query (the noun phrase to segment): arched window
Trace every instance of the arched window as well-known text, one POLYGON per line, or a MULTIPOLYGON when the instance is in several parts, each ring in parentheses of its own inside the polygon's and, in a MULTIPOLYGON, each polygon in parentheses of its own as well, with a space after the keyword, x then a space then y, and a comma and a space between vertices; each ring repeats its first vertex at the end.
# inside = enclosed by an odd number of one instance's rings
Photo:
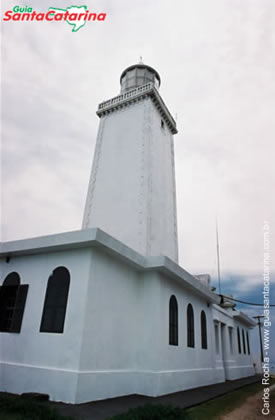
POLYGON ((69 290, 70 280, 70 275, 68 270, 64 267, 57 267, 53 272, 49 278, 48 281, 44 305, 42 319, 41 321, 40 332, 63 333, 66 311, 68 294, 69 290))
POLYGON ((246 354, 246 350, 245 337, 244 331, 242 328, 242 333, 243 347, 244 354, 246 354))
POLYGON ((19 333, 21 329, 27 294, 28 289, 28 285, 20 285, 20 277, 17 272, 13 272, 8 274, 3 283, 0 289, 0 332, 6 332, 19 333))
POLYGON ((194 317, 193 308, 191 304, 188 304, 187 311, 187 346, 190 347, 194 348, 195 347, 194 332, 194 317))
POLYGON ((248 331, 246 331, 247 345, 248 354, 250 355, 250 347, 249 336, 248 331))
POLYGON ((232 356, 233 352, 233 329, 232 327, 228 327, 229 337, 230 355, 231 354, 232 356))
POLYGON ((206 316, 204 311, 201 311, 201 345, 202 349, 207 349, 207 327, 206 316))
POLYGON ((172 345, 178 345, 178 306, 176 298, 173 294, 170 298, 169 305, 169 344, 172 345))
POLYGON ((216 321, 214 324, 215 338, 216 355, 217 354, 219 354, 219 325, 216 321))
POLYGON ((239 354, 241 354, 241 345, 240 334, 240 330, 238 326, 237 329, 237 333, 238 347, 239 354))

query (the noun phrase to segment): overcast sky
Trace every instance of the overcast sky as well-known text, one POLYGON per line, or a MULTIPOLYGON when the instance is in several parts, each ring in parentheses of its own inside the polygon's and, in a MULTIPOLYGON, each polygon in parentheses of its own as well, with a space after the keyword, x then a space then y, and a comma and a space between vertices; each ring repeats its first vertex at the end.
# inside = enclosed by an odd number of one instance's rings
MULTIPOLYGON (((145 63, 155 67, 162 78, 161 93, 172 114, 176 116, 179 133, 175 137, 175 146, 180 262, 183 267, 193 273, 207 272, 216 276, 215 220, 217 215, 219 227, 222 275, 225 283, 237 278, 236 289, 246 297, 252 289, 261 292, 263 263, 263 221, 269 221, 271 232, 271 252, 274 257, 275 201, 274 197, 275 69, 275 0, 178 0, 172 1, 86 0, 76 5, 87 5, 90 11, 107 13, 106 22, 88 23, 76 33, 72 33, 69 25, 62 22, 2 22, 2 192, 2 240, 10 240, 80 229, 99 120, 95 113, 98 103, 119 94, 119 77, 124 68, 138 61, 141 55, 145 63)), ((68 7, 68 1, 52 0, 35 0, 27 2, 3 0, 2 12, 19 4, 32 6, 34 10, 44 12, 50 7, 68 7)), ((275 270, 275 257, 271 266, 275 270)))

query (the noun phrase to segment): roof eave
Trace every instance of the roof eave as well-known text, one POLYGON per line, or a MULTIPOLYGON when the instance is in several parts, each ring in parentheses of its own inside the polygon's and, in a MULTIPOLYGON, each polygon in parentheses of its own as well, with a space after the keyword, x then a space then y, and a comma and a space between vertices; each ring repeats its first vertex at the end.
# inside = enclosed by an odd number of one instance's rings
POLYGON ((3 243, 1 244, 0 253, 0 257, 30 255, 38 254, 46 252, 53 252, 80 248, 97 247, 127 263, 139 271, 156 271, 164 274, 176 280, 183 286, 210 303, 219 303, 219 297, 211 291, 197 279, 169 258, 164 256, 150 257, 145 257, 116 239, 97 228, 92 228, 78 231, 68 232, 52 235, 3 243))

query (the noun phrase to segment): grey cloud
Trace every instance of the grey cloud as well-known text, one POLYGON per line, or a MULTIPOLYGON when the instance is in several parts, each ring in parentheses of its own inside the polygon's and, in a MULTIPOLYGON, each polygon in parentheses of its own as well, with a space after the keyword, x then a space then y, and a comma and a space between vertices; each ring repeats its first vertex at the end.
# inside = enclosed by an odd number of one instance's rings
MULTIPOLYGON (((11 239, 73 229, 80 227, 99 118, 95 114, 98 103, 119 93, 119 77, 123 69, 143 56, 145 62, 158 68, 162 79, 161 94, 177 119, 179 134, 175 137, 180 255, 181 264, 191 272, 205 271, 216 272, 215 237, 215 217, 219 217, 222 270, 244 271, 248 269, 257 272, 262 263, 262 222, 267 216, 274 224, 275 205, 271 195, 274 183, 273 161, 274 147, 272 135, 274 129, 273 114, 275 91, 274 75, 275 59, 271 52, 274 33, 275 3, 270 1, 254 0, 250 2, 211 0, 207 2, 201 0, 149 3, 142 0, 134 4, 125 1, 98 1, 86 1, 90 9, 104 9, 110 14, 102 25, 87 25, 74 35, 66 24, 24 24, 10 23, 2 25, 3 39, 2 91, 3 116, 2 145, 4 238, 11 239), (24 224, 17 216, 24 213, 24 224)), ((35 1, 34 8, 45 10, 54 3, 47 1, 35 1)), ((11 0, 4 0, 3 9, 15 6, 11 0)), ((66 1, 56 0, 55 5, 60 8, 66 5, 66 1)))

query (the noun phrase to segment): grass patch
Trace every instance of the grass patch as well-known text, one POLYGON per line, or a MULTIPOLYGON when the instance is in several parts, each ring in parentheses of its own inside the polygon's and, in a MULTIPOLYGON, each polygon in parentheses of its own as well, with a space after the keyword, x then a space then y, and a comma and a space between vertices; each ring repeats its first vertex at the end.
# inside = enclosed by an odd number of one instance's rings
POLYGON ((8 414, 4 414, 1 412, 0 411, 1 418, 0 416, 1 420, 20 420, 23 418, 18 416, 19 415, 8 414))
POLYGON ((59 414, 56 410, 49 407, 41 403, 36 402, 31 400, 27 400, 23 398, 12 396, 0 396, 0 416, 1 420, 75 420, 71 417, 63 416, 59 414))
MULTIPOLYGON (((216 420, 222 415, 227 413, 240 406, 249 396, 261 391, 264 387, 259 381, 258 383, 250 385, 244 387, 208 402, 189 409, 185 409, 164 405, 153 405, 149 404, 129 410, 127 413, 118 415, 105 420, 202 420, 216 420)), ((6 395, 1 394, 0 397, 0 420, 75 420, 73 417, 63 416, 55 409, 51 408, 46 404, 16 396, 6 395)), ((275 392, 271 393, 271 401, 273 402, 275 398, 275 392)), ((275 378, 271 378, 270 382, 270 386, 275 383, 275 378)))
MULTIPOLYGON (((223 396, 195 407, 188 409, 187 412, 190 416, 190 420, 199 420, 203 419, 212 420, 218 419, 221 415, 225 414, 242 405, 242 404, 249 396, 261 391, 264 388, 260 381, 259 383, 252 384, 231 392, 223 396)), ((271 385, 275 383, 275 379, 271 377, 270 384, 271 385)))
POLYGON ((186 410, 165 405, 156 405, 146 404, 146 405, 129 410, 127 413, 118 415, 108 419, 110 420, 190 420, 189 416, 186 412, 186 410))
MULTIPOLYGON (((200 419, 209 420, 217 420, 220 416, 225 414, 242 405, 242 404, 249 396, 261 391, 264 388, 260 381, 259 383, 252 384, 231 392, 225 395, 195 407, 188 409, 184 409, 161 405, 153 405, 149 404, 129 410, 127 413, 118 415, 105 420, 202 420, 200 419)), ((270 378, 270 386, 275 383, 275 378, 270 378)), ((275 393, 272 394, 272 398, 275 398, 275 393)))

